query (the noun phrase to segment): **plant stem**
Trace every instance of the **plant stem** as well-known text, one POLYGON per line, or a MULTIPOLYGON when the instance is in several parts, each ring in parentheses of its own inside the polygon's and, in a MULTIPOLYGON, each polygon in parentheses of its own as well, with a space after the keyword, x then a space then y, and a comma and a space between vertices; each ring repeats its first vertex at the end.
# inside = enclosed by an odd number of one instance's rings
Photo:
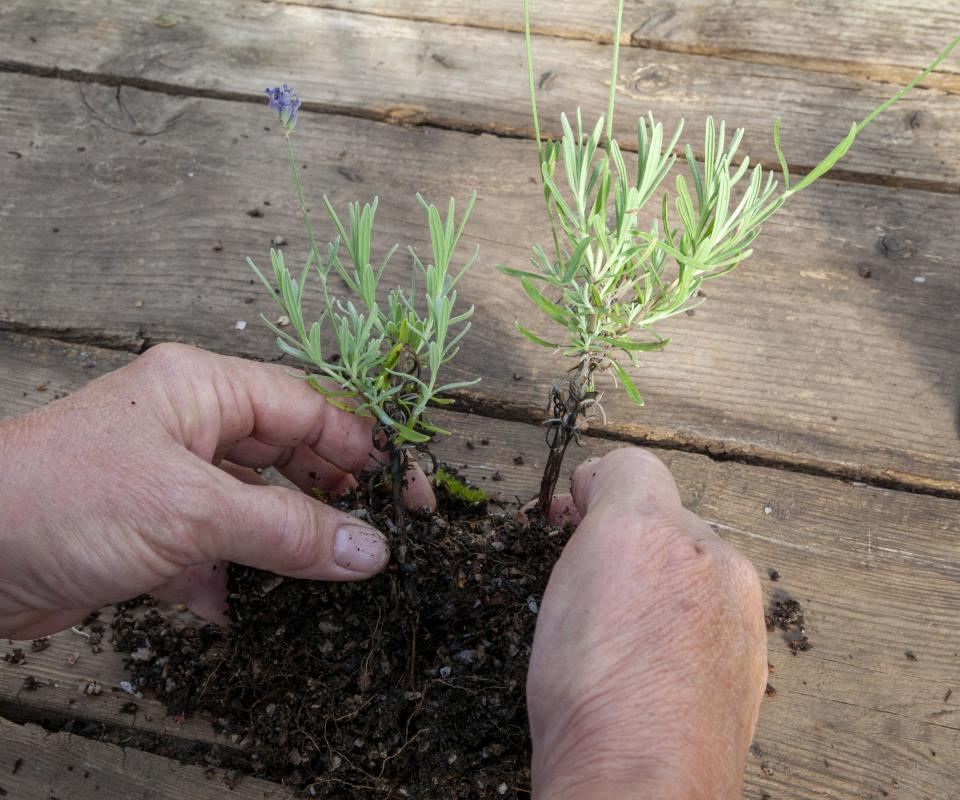
POLYGON ((606 124, 606 138, 608 146, 613 137, 614 110, 618 73, 620 42, 624 4, 624 0, 618 0, 615 34, 613 42, 613 52, 606 124))
POLYGON ((550 203, 550 193, 546 187, 543 172, 545 163, 539 117, 536 101, 536 95, 533 65, 531 31, 529 9, 529 0, 523 0, 524 31, 528 78, 530 98, 537 149, 539 173, 540 180, 544 185, 544 197, 551 226, 558 266, 562 260, 559 238, 555 216, 552 211, 550 203))
POLYGON ((559 478, 566 451, 571 441, 575 440, 580 429, 578 422, 590 405, 593 395, 588 389, 592 382, 592 376, 597 365, 588 358, 582 360, 575 376, 570 379, 565 396, 554 386, 551 396, 556 433, 552 440, 548 437, 549 453, 542 478, 537 506, 544 516, 548 515, 559 478))
POLYGON ((408 465, 408 461, 406 457, 406 451, 391 442, 389 447, 391 484, 395 524, 397 529, 396 533, 398 544, 398 561, 402 563, 406 562, 407 544, 406 516, 403 501, 403 492, 405 476, 408 465))
POLYGON ((548 516, 559 478, 566 450, 574 436, 574 430, 563 429, 560 434, 560 439, 549 451, 548 459, 544 469, 538 497, 537 506, 544 516, 548 516))
POLYGON ((865 118, 857 124, 856 129, 858 133, 884 111, 899 100, 928 76, 950 53, 960 42, 960 36, 958 36, 939 54, 937 58, 911 81, 886 101, 875 109, 865 118))
POLYGON ((539 117, 536 103, 535 84, 533 66, 531 32, 529 9, 529 0, 524 0, 523 5, 525 46, 530 97, 535 135, 537 147, 538 161, 542 168, 543 160, 543 151, 539 117))
POLYGON ((303 217, 307 233, 312 249, 314 258, 318 267, 320 264, 320 252, 315 239, 304 197, 301 182, 297 168, 293 149, 289 134, 286 134, 285 138, 290 166, 294 181, 300 209, 303 217))

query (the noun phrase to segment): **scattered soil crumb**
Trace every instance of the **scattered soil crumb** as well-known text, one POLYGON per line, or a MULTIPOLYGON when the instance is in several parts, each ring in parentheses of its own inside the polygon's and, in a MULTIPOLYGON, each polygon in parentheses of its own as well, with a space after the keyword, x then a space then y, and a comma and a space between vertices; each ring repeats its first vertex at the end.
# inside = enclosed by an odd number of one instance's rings
MULTIPOLYGON (((173 714, 203 713, 215 719, 215 729, 237 748, 240 772, 305 788, 309 796, 339 800, 370 795, 451 800, 530 797, 530 749, 524 687, 538 604, 568 535, 551 536, 536 514, 524 527, 511 516, 490 516, 482 504, 463 505, 438 488, 438 513, 421 512, 409 518, 406 562, 393 561, 383 574, 363 583, 331 583, 286 579, 278 584, 272 574, 234 565, 229 570, 230 629, 190 626, 134 602, 118 605, 113 624, 115 647, 126 653, 131 685, 157 696, 173 714)), ((390 531, 393 517, 388 495, 364 483, 359 493, 336 502, 346 512, 364 508, 372 525, 390 531)))
POLYGON ((800 603, 782 592, 777 592, 772 599, 770 607, 765 617, 767 630, 772 631, 778 628, 784 632, 784 639, 793 655, 810 650, 812 646, 807 636, 804 621, 804 614, 800 603))
POLYGON ((907 650, 904 654, 907 660, 913 662, 917 661, 917 657, 915 653, 911 650, 907 650))

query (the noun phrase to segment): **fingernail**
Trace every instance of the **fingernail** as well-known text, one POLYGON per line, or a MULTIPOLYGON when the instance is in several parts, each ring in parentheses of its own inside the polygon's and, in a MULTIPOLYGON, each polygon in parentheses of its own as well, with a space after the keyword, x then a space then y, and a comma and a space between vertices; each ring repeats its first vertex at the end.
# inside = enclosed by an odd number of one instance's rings
POLYGON ((389 556, 389 548, 383 536, 375 529, 360 525, 344 524, 337 530, 335 544, 335 562, 341 568, 365 575, 373 574, 384 566, 389 556))

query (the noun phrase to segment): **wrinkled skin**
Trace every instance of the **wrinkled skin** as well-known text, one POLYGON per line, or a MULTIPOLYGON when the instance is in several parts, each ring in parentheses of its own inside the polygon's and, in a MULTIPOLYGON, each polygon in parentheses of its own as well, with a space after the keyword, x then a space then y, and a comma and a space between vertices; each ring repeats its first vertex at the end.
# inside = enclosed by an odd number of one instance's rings
MULTIPOLYGON (((381 457, 371 445, 371 422, 331 407, 304 382, 290 379, 285 368, 213 355, 180 345, 162 345, 66 398, 0 426, 0 637, 33 638, 74 625, 91 610, 147 591, 180 603, 215 621, 224 623, 225 561, 234 561, 298 578, 357 581, 378 573, 389 558, 381 533, 299 491, 264 485, 254 469, 273 465, 301 490, 344 491, 381 457)), ((575 472, 572 497, 558 498, 553 511, 580 523, 553 572, 540 611, 528 682, 535 798, 610 798, 736 798, 765 680, 764 631, 759 581, 750 565, 682 505, 669 472, 652 454, 630 447, 583 465, 575 472)), ((419 468, 409 471, 404 501, 411 507, 432 506, 435 498, 419 468)))
MULTIPOLYGON (((160 345, 127 366, 90 383, 84 389, 21 418, 0 424, 0 553, 0 636, 31 638, 73 625, 93 609, 146 592, 184 603, 203 616, 223 623, 226 559, 295 577, 334 580, 364 579, 380 571, 389 555, 381 533, 299 491, 266 485, 251 468, 273 466, 303 490, 345 491, 364 468, 375 466, 379 455, 372 446, 370 421, 332 407, 304 381, 291 379, 285 367, 217 356, 181 345, 160 345)), ((407 504, 433 505, 433 493, 419 468, 408 475, 407 504)))
POLYGON ((552 514, 580 522, 553 571, 541 605, 527 685, 534 749, 533 772, 535 798, 730 800, 741 797, 742 775, 766 682, 766 635, 759 578, 751 564, 695 515, 682 507, 675 483, 664 464, 648 451, 628 447, 583 463, 574 473, 571 497, 556 498, 552 514))

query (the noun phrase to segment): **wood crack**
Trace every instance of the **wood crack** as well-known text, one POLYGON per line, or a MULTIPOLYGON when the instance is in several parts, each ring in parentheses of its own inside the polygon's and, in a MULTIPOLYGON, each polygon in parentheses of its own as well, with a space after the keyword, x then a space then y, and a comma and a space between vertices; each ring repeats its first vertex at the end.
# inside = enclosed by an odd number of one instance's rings
MULTIPOLYGON (((903 65, 861 62, 844 59, 828 59, 742 48, 715 47, 677 43, 653 37, 645 37, 637 32, 623 31, 620 40, 621 46, 679 54, 705 56, 740 62, 784 66, 809 72, 867 78, 876 82, 903 85, 913 79, 919 71, 917 68, 903 65)), ((522 35, 523 27, 519 21, 515 24, 473 21, 458 17, 439 14, 391 13, 385 10, 370 10, 344 7, 333 3, 307 2, 300 0, 271 0, 277 4, 364 16, 501 32, 522 35)), ((539 37, 584 41, 607 45, 613 42, 613 35, 534 24, 531 33, 539 37)), ((960 73, 942 71, 929 76, 925 84, 951 94, 960 94, 960 73)))
MULTIPOLYGON (((854 465, 820 459, 799 457, 766 451, 754 446, 709 437, 686 434, 671 430, 612 424, 602 428, 588 428, 583 434, 588 437, 667 451, 676 451, 705 456, 716 462, 730 462, 856 483, 871 488, 926 495, 945 499, 960 500, 960 482, 935 478, 891 469, 880 470, 864 465, 854 465)), ((140 354, 161 341, 147 336, 141 328, 135 336, 112 334, 94 330, 23 325, 0 320, 0 330, 66 344, 83 344, 108 350, 140 354)), ((519 403, 512 403, 460 391, 449 393, 454 403, 447 410, 496 420, 539 424, 545 418, 543 410, 519 403)), ((229 354, 258 361, 266 360, 255 353, 238 351, 229 354)))
MULTIPOLYGON (((504 139, 533 140, 533 130, 494 123, 471 122, 461 119, 449 119, 420 107, 414 109, 404 106, 389 107, 384 110, 345 105, 304 101, 300 111, 374 121, 406 128, 421 128, 445 130, 472 135, 489 135, 504 139)), ((90 83, 119 88, 126 87, 173 96, 263 104, 262 94, 182 85, 151 79, 109 73, 41 66, 17 61, 0 59, 0 71, 79 83, 90 83)), ((839 182, 906 189, 949 195, 960 194, 960 183, 856 171, 834 168, 828 178, 839 182)), ((791 172, 796 178, 808 174, 815 165, 796 164, 791 166, 791 172)), ((774 172, 779 172, 779 165, 759 160, 753 161, 774 172)), ((626 152, 636 152, 636 144, 627 139, 621 147, 626 152)), ((681 160, 685 154, 682 147, 677 147, 675 153, 681 160)), ((694 150, 696 159, 702 162, 703 152, 694 150)))

